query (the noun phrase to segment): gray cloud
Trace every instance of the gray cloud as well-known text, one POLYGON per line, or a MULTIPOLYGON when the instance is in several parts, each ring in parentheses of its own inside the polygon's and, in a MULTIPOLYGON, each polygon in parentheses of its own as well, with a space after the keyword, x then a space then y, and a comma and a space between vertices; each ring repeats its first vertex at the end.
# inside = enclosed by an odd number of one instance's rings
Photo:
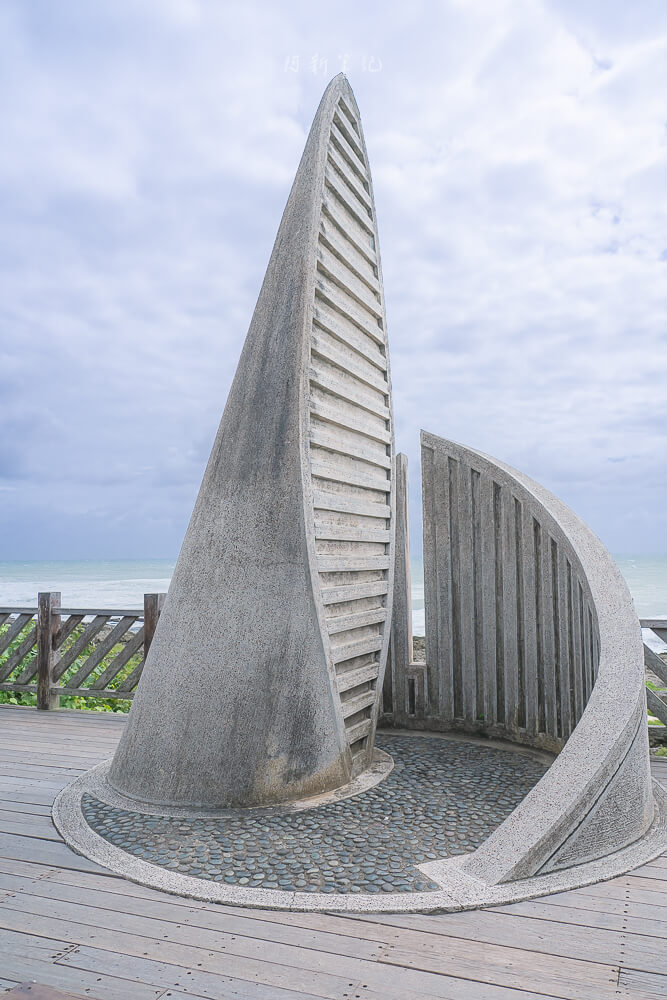
POLYGON ((343 2, 335 19, 311 4, 209 4, 192 0, 10 3, 0 10, 3 157, 0 161, 0 203, 4 230, 0 248, 0 408, 4 437, 0 466, 0 525, 4 558, 172 556, 178 549, 225 400, 294 171, 322 88, 344 65, 361 105, 374 177, 390 328, 398 446, 407 452, 418 491, 418 430, 422 426, 506 459, 555 490, 617 551, 664 550, 667 534, 665 453, 667 408, 660 391, 667 365, 665 94, 667 22, 663 4, 457 0, 370 8, 343 2))

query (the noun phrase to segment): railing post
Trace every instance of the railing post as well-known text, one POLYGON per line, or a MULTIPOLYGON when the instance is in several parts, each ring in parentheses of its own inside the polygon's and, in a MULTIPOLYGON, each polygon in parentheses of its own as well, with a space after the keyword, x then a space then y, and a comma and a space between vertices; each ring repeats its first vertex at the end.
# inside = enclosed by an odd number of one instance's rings
POLYGON ((146 661, 148 654, 166 595, 165 593, 148 593, 144 595, 144 662, 146 661))
POLYGON ((38 645, 37 708, 41 710, 47 710, 59 707, 59 695, 51 690, 54 683, 53 673, 55 661, 54 638, 60 626, 60 619, 61 592, 40 592, 38 596, 38 645))

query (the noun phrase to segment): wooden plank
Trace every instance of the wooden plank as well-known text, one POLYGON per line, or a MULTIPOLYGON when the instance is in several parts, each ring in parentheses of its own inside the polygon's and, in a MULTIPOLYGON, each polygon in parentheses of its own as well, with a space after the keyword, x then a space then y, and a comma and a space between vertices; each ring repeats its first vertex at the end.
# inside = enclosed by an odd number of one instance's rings
POLYGON ((537 968, 534 953, 526 950, 488 945, 484 948, 484 966, 480 967, 478 945, 456 938, 447 938, 447 953, 443 956, 439 942, 425 942, 411 949, 402 946, 379 945, 354 938, 361 956, 354 957, 216 932, 106 911, 96 907, 50 901, 46 907, 44 901, 23 895, 0 900, 0 924, 33 933, 38 926, 47 934, 56 930, 65 940, 180 964, 193 960, 209 971, 220 971, 225 958, 224 968, 229 972, 248 962, 262 961, 315 974, 321 972, 358 979, 372 974, 377 986, 396 987, 402 981, 408 989, 433 981, 429 973, 475 979, 509 987, 551 992, 570 1000, 588 1000, 592 994, 600 1000, 615 997, 617 970, 610 965, 542 955, 537 968), (369 962, 381 964, 369 968, 369 962))
POLYGON ((57 689, 60 693, 72 696, 103 698, 118 698, 127 700, 131 700, 133 696, 132 692, 122 690, 122 686, 116 689, 94 689, 90 687, 74 688, 67 685, 57 689))
POLYGON ((180 970, 174 966, 121 955, 110 956, 108 952, 93 948, 72 949, 69 945, 47 941, 34 936, 20 935, 0 931, 0 943, 17 975, 23 970, 61 988, 84 989, 87 995, 102 1000, 143 1000, 163 995, 163 990, 168 989, 167 998, 206 996, 210 998, 238 997, 242 1000, 314 1000, 315 994, 288 991, 246 982, 231 977, 202 973, 198 975, 198 970, 180 970), (48 961, 49 952, 55 953, 59 950, 65 952, 53 964, 48 961), (39 940, 46 942, 47 948, 39 951, 39 940))
MULTIPOLYGON (((55 684, 55 668, 56 656, 54 644, 61 622, 59 611, 61 602, 61 592, 39 592, 38 597, 38 632, 37 669, 37 709, 42 710, 51 710, 59 707, 59 694, 51 689, 55 684)), ((20 684, 31 679, 33 673, 29 667, 17 679, 20 684)))
POLYGON ((124 616, 104 639, 96 646, 76 673, 68 679, 67 688, 74 688, 81 687, 83 682, 101 662, 104 658, 122 639, 129 629, 137 620, 137 616, 124 616))
POLYGON ((91 686, 91 692, 98 698, 102 696, 100 690, 105 688, 112 678, 116 676, 142 646, 144 647, 144 655, 141 661, 118 687, 118 693, 129 691, 138 684, 146 657, 146 648, 145 625, 142 625, 138 632, 126 643, 124 648, 111 662, 104 672, 97 677, 91 686))
MULTIPOLYGON (((218 992, 220 977, 197 968, 191 970, 187 980, 188 996, 195 996, 190 991, 194 989, 205 991, 204 996, 224 998, 236 996, 270 1000, 312 1000, 316 998, 371 1000, 423 1000, 427 997, 439 997, 451 1000, 558 1000, 554 997, 490 985, 485 986, 482 995, 479 983, 450 977, 431 976, 428 980, 421 978, 419 990, 410 989, 394 974, 394 984, 383 985, 380 991, 374 989, 375 971, 372 967, 362 980, 305 974, 298 990, 271 985, 267 989, 264 985, 265 978, 272 984, 275 980, 284 981, 289 973, 293 982, 295 975, 294 970, 276 969, 270 977, 266 965, 253 974, 251 963, 246 963, 247 975, 255 975, 251 983, 246 980, 226 978, 224 982, 229 984, 224 992, 218 992)), ((145 958, 130 958, 96 950, 86 946, 80 948, 68 955, 64 962, 98 970, 119 969, 136 976, 145 976, 162 983, 173 981, 173 966, 145 958)), ((165 997, 177 998, 183 994, 170 990, 165 997)), ((181 972, 178 980, 181 985, 184 977, 181 972)), ((386 979, 385 970, 381 970, 382 976, 386 979)))
POLYGON ((54 668, 53 674, 55 680, 59 680, 105 625, 107 625, 109 616, 106 612, 95 617, 91 623, 87 625, 84 631, 60 658, 54 668))
POLYGON ((645 912, 633 916, 622 903, 617 910, 604 904, 597 909, 592 908, 596 900, 591 901, 589 908, 561 905, 556 905, 551 901, 552 897, 547 896, 537 900, 524 901, 499 908, 493 912, 518 914, 529 917, 535 921, 544 920, 568 923, 584 928, 596 928, 625 931, 631 934, 641 934, 667 941, 667 907, 651 908, 644 906, 645 912), (663 919, 655 918, 655 908, 663 915, 663 919))
MULTIPOLYGON (((23 614, 19 614, 11 626, 5 632, 0 635, 0 654, 2 654, 7 650, 11 643, 20 633, 30 621, 36 613, 35 611, 23 614)), ((3 679, 6 674, 3 670, 0 674, 0 679, 3 679)))
MULTIPOLYGON (((148 936, 140 936, 117 929, 112 930, 54 918, 51 914, 36 914, 10 908, 5 900, 0 905, 0 926, 6 926, 11 920, 13 928, 31 934, 39 933, 50 934, 58 927, 64 940, 80 946, 72 957, 64 956, 60 964, 82 967, 82 955, 89 954, 90 949, 108 952, 105 973, 111 972, 113 956, 119 957, 122 964, 116 967, 119 972, 134 964, 127 959, 149 959, 173 969, 174 985, 183 985, 178 970, 179 966, 197 973, 212 973, 308 993, 314 989, 317 996, 336 998, 341 997, 351 981, 359 982, 363 973, 372 971, 367 964, 357 960, 324 956, 320 953, 311 953, 309 949, 287 949, 283 946, 271 946, 264 942, 256 942, 253 956, 239 955, 237 951, 221 950, 226 943, 217 939, 211 949, 148 936), (326 960, 326 969, 320 966, 320 957, 326 960)), ((96 954, 96 964, 99 969, 100 954, 96 954)), ((238 939, 233 943, 239 945, 247 939, 238 939)))
POLYGON ((637 971, 633 969, 621 969, 619 975, 619 994, 621 989, 627 990, 626 996, 634 997, 638 1000, 651 1000, 651 998, 659 998, 663 1000, 667 995, 667 976, 637 971))
POLYGON ((537 963, 534 954, 529 952, 524 954, 518 949, 507 949, 487 944, 481 952, 468 943, 466 960, 459 959, 457 941, 445 955, 427 942, 416 952, 399 947, 382 949, 381 961, 398 970, 415 969, 447 976, 457 969, 464 970, 479 983, 490 983, 542 992, 546 991, 569 1000, 613 1000, 617 1000, 616 988, 618 973, 617 967, 572 959, 542 955, 537 963))
MULTIPOLYGON (((558 901, 562 900, 571 904, 575 895, 579 893, 582 899, 585 892, 586 897, 598 898, 604 900, 614 900, 626 903, 632 902, 650 904, 654 906, 662 906, 665 900, 664 893, 651 891, 650 887, 644 887, 637 885, 630 885, 620 884, 619 878, 605 883, 597 883, 588 887, 584 890, 572 890, 549 897, 550 902, 552 901, 558 905, 558 901)), ((642 879, 637 879, 636 883, 642 883, 642 879)))
POLYGON ((0 758, 3 766, 15 762, 25 768, 38 767, 43 770, 55 768, 68 770, 84 770, 94 766, 95 762, 99 760, 99 755, 85 755, 79 752, 62 753, 60 746, 53 754, 43 754, 30 743, 31 751, 16 749, 0 748, 0 758))
POLYGON ((665 725, 667 725, 667 703, 657 696, 651 689, 647 688, 646 693, 648 711, 655 717, 659 719, 665 725))
MULTIPOLYGON (((0 668, 0 680, 4 681, 17 668, 33 649, 37 643, 38 633, 37 625, 35 625, 24 639, 14 651, 4 662, 0 668)), ((37 672, 37 657, 35 656, 19 677, 14 681, 18 685, 27 684, 30 680, 37 672)))
POLYGON ((61 623, 53 640, 53 646, 54 650, 59 650, 63 645, 75 629, 84 619, 85 615, 73 615, 71 613, 64 623, 61 616, 61 623))
POLYGON ((82 725, 93 725, 97 728, 114 722, 115 717, 110 714, 97 715, 92 717, 77 709, 61 709, 55 716, 43 716, 30 707, 10 705, 1 705, 0 713, 5 713, 8 718, 20 719, 27 724, 34 724, 53 732, 52 727, 68 724, 78 728, 82 725))
POLYGON ((62 843, 62 839, 56 830, 49 816, 28 815, 0 809, 0 832, 48 840, 57 841, 62 843))
POLYGON ((345 991, 353 984, 341 977, 298 975, 288 970, 263 966, 256 970, 250 965, 246 979, 235 976, 230 964, 216 973, 198 967, 181 970, 168 962, 140 956, 115 955, 111 952, 84 946, 73 952, 64 959, 62 964, 90 970, 105 976, 114 973, 150 981, 167 990, 165 999, 186 995, 173 991, 179 987, 187 989, 187 997, 200 996, 214 998, 238 997, 242 1000, 313 1000, 344 997, 345 991), (311 986, 317 993, 309 991, 311 986))
MULTIPOLYGON (((12 975, 16 981, 38 978, 58 988, 83 993, 91 1000, 155 1000, 163 994, 163 987, 157 987, 115 976, 107 976, 101 977, 96 973, 78 969, 62 962, 54 963, 46 958, 42 960, 7 950, 2 955, 3 975, 12 975)), ((179 995, 174 993, 171 1000, 179 995)))
POLYGON ((63 844, 46 840, 6 833, 0 833, 0 857, 7 859, 12 859, 20 861, 27 860, 53 867, 68 868, 99 873, 104 872, 103 868, 75 853, 63 844))
MULTIPOLYGON (((632 873, 634 877, 645 877, 659 880, 667 882, 667 867, 651 862, 650 864, 644 865, 636 869, 634 869, 632 873)), ((655 859, 659 862, 661 859, 655 859)), ((667 891, 667 886, 664 887, 667 891)))
POLYGON ((193 909, 189 906, 175 907, 167 895, 164 900, 137 898, 130 899, 123 893, 124 881, 117 879, 112 891, 92 895, 90 891, 42 878, 38 879, 1 874, 0 881, 1 888, 29 901, 30 912, 49 912, 66 920, 82 912, 94 926, 119 927, 126 931, 162 939, 165 934, 171 939, 216 950, 228 950, 228 935, 299 947, 306 947, 336 955, 366 959, 373 950, 373 942, 362 939, 356 927, 342 917, 337 920, 337 927, 344 927, 344 934, 311 927, 311 915, 303 915, 296 925, 282 919, 280 913, 237 909, 229 913, 226 907, 193 909))
POLYGON ((35 806, 45 807, 49 810, 49 814, 56 794, 59 789, 44 789, 34 783, 30 786, 25 788, 20 785, 16 785, 8 786, 0 779, 0 801, 7 803, 8 799, 15 804, 17 809, 21 812, 21 807, 23 803, 35 806))
POLYGON ((11 997, 30 997, 34 1000, 83 1000, 80 993, 76 996, 70 992, 66 993, 59 989, 33 982, 26 982, 17 986, 10 991, 11 997))
POLYGON ((0 774, 10 776, 19 779, 22 777, 29 779, 34 779, 38 777, 43 777, 48 781, 61 776, 73 779, 80 775, 84 769, 71 766, 66 766, 54 765, 52 768, 47 765, 37 764, 23 764, 11 762, 6 764, 0 763, 0 774))
POLYGON ((47 816, 51 816, 51 809, 50 804, 37 804, 26 802, 18 802, 0 798, 0 805, 3 811, 30 815, 47 816))
POLYGON ((374 919, 384 925, 388 924, 403 929, 399 947, 420 952, 423 948, 450 955, 454 939, 477 943, 481 946, 495 945, 535 952, 545 955, 596 963, 603 965, 617 965, 625 954, 626 963, 637 968, 667 973, 667 950, 655 937, 605 928, 575 926, 565 922, 546 919, 534 920, 520 914, 507 912, 499 909, 449 914, 437 917, 416 914, 410 915, 380 915, 374 919))
MULTIPOLYGON (((656 935, 625 932, 625 928, 587 928, 552 919, 532 920, 523 915, 500 910, 429 916, 420 915, 357 917, 326 915, 325 929, 313 928, 313 914, 293 914, 205 908, 179 913, 170 900, 128 899, 117 884, 115 890, 97 894, 94 899, 96 907, 132 917, 154 918, 166 923, 244 936, 362 958, 368 956, 368 942, 419 948, 434 935, 440 940, 440 951, 450 953, 453 938, 485 944, 500 944, 546 954, 606 963, 610 956, 619 956, 624 948, 627 963, 651 971, 667 971, 667 953, 656 935), (297 917, 295 927, 289 917, 297 917)), ((5 875, 0 877, 0 887, 47 899, 86 905, 92 897, 84 890, 43 879, 33 880, 5 875)), ((195 935, 198 943, 206 947, 206 939, 195 935)), ((115 926, 118 916, 109 920, 109 926, 115 926)), ((162 937, 164 929, 160 927, 154 934, 162 937)), ((132 925, 124 922, 123 929, 132 930, 132 925)), ((144 925, 138 924, 137 934, 144 925)))

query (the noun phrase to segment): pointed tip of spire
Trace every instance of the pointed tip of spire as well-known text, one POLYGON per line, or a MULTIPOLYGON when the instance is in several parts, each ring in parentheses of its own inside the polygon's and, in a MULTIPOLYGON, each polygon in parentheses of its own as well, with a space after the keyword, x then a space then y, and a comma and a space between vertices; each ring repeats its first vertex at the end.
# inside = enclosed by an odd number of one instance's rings
POLYGON ((346 90, 353 94, 352 88, 348 78, 344 72, 340 72, 331 79, 326 89, 327 91, 331 89, 346 90))
POLYGON ((351 104, 354 109, 358 112, 358 107, 355 95, 347 75, 341 71, 332 78, 328 84, 324 92, 323 99, 335 95, 334 100, 342 96, 351 104))

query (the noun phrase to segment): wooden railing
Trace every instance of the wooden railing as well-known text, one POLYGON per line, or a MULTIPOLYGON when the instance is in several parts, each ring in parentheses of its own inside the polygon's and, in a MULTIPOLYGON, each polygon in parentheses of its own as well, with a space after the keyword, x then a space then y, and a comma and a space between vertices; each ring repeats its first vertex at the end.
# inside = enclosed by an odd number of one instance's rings
POLYGON ((165 594, 144 594, 144 610, 60 608, 60 592, 39 593, 37 607, 0 607, 0 691, 36 694, 38 709, 57 708, 62 695, 131 700, 140 678, 161 610, 165 594))
MULTIPOLYGON (((655 674, 667 689, 667 664, 648 646, 644 643, 644 658, 645 666, 655 674)), ((647 686, 646 694, 648 711, 653 717, 658 718, 663 725, 667 726, 667 702, 662 698, 651 688, 647 686)), ((642 628, 651 630, 662 642, 667 642, 667 619, 641 619, 642 628)))

